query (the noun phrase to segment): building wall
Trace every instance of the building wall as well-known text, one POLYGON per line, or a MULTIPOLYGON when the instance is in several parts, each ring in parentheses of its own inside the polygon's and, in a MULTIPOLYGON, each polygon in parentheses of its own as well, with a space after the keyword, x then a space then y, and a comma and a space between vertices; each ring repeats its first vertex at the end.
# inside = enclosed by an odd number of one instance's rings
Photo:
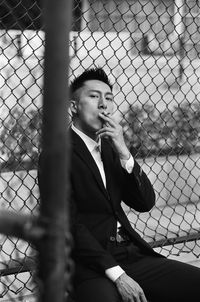
POLYGON ((135 50, 135 44, 141 44, 138 49, 142 49, 144 45, 142 45, 144 36, 148 40, 153 51, 156 49, 157 54, 169 54, 171 55, 179 50, 180 37, 182 37, 184 41, 184 46, 186 51, 191 59, 198 56, 200 52, 200 0, 153 0, 151 1, 145 0, 82 0, 82 22, 81 31, 113 33, 118 33, 125 32, 130 35, 135 50))
POLYGON ((88 4, 86 7, 87 13, 88 29, 93 32, 96 31, 118 31, 116 32, 127 31, 137 34, 146 33, 147 31, 151 31, 158 35, 166 35, 170 34, 173 30, 173 22, 172 18, 174 10, 174 0, 165 0, 165 5, 162 0, 155 0, 151 1, 145 0, 131 0, 127 1, 117 0, 87 0, 88 4))

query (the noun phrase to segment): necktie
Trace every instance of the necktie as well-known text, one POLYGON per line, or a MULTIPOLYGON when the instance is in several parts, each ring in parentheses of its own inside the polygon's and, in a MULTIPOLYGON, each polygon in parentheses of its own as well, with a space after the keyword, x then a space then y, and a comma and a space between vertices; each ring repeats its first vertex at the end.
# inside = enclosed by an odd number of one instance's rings
POLYGON ((106 180, 104 168, 101 156, 101 145, 99 144, 97 144, 93 150, 92 153, 92 155, 96 163, 100 173, 105 187, 106 187, 106 180))

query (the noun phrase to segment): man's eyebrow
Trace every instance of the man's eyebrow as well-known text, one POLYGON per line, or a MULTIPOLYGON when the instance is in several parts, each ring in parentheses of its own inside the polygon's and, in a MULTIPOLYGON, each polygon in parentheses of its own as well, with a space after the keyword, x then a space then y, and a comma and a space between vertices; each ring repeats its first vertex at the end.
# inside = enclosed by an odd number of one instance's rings
MULTIPOLYGON (((93 89, 89 89, 89 92, 96 92, 100 94, 103 93, 99 90, 93 89)), ((111 92, 107 92, 104 94, 108 94, 113 96, 113 93, 111 92)))

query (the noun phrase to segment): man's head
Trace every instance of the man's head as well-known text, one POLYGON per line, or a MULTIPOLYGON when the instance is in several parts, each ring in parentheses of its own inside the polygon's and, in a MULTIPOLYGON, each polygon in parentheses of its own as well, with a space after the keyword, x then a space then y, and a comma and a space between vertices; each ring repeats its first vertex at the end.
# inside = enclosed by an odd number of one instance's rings
POLYGON ((73 121, 75 126, 80 130, 89 136, 94 138, 96 131, 102 128, 103 124, 103 120, 99 117, 99 113, 111 114, 113 110, 113 101, 112 86, 104 70, 100 68, 87 70, 77 77, 73 81, 70 86, 70 90, 71 100, 70 106, 73 117, 73 121))
POLYGON ((86 81, 91 80, 98 80, 107 84, 110 88, 112 92, 112 85, 107 75, 103 69, 101 68, 90 68, 92 69, 88 69, 81 74, 72 81, 70 85, 70 94, 72 98, 77 91, 78 90, 83 87, 86 81))

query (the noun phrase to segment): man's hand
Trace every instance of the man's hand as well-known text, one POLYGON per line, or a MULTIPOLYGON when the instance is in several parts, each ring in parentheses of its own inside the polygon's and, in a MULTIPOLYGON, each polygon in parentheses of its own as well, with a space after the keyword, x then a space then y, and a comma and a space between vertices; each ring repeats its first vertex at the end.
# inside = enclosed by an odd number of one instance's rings
POLYGON ((136 281, 135 281, 131 278, 125 273, 123 273, 115 282, 116 285, 118 290, 122 297, 123 302, 147 302, 145 295, 142 289, 136 281))
POLYGON ((121 126, 117 123, 114 120, 111 116, 105 115, 101 113, 99 113, 99 117, 104 121, 104 124, 102 128, 98 131, 95 133, 101 137, 106 137, 110 139, 116 151, 119 155, 120 159, 124 160, 128 160, 130 156, 130 153, 125 143, 123 134, 123 130, 121 126))

